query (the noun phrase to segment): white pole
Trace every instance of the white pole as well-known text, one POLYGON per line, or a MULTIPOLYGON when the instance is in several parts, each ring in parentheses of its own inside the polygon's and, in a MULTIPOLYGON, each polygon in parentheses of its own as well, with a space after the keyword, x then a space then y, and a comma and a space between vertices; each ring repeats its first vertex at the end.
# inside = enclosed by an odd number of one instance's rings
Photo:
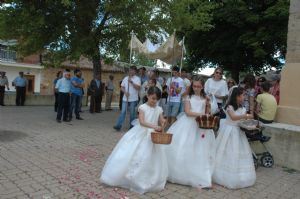
POLYGON ((132 42, 134 34, 133 29, 130 34, 131 34, 130 48, 130 65, 132 61, 132 44, 133 40, 132 42))
MULTIPOLYGON (((133 29, 130 34, 131 34, 130 49, 130 65, 131 67, 132 57, 132 42, 134 34, 133 29)), ((127 99, 126 103, 125 112, 125 123, 127 123, 128 115, 127 117, 128 111, 127 112, 128 107, 128 102, 129 104, 128 100, 128 96, 125 98, 127 99)), ((127 90, 128 94, 129 92, 129 81, 130 79, 128 74, 127 90)), ((131 124, 128 125, 131 126, 131 124)), ((130 118, 129 119, 130 121, 130 118)))
POLYGON ((180 72, 181 73, 183 63, 184 51, 184 45, 185 37, 184 35, 182 42, 182 54, 181 59, 180 72))
POLYGON ((173 51, 172 55, 173 54, 172 61, 172 65, 173 67, 175 63, 174 52, 175 48, 174 50, 175 45, 174 47, 176 35, 176 29, 174 29, 174 35, 173 44, 172 49, 173 47, 173 51))

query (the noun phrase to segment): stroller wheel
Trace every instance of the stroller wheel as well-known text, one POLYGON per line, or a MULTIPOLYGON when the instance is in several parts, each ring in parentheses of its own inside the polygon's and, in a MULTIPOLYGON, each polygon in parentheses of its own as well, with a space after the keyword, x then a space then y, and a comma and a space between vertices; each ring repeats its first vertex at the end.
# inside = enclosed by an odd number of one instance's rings
POLYGON ((272 155, 268 154, 270 153, 265 153, 261 158, 261 164, 265 167, 269 168, 273 166, 274 165, 274 161, 272 155))

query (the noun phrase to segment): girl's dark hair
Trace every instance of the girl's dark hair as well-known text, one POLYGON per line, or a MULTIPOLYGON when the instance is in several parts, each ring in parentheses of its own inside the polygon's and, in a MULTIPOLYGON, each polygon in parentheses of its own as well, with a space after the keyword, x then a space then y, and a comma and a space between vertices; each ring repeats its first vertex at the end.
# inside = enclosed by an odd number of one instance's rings
POLYGON ((250 74, 247 74, 244 79, 243 81, 245 85, 246 90, 248 88, 254 88, 255 86, 256 81, 254 75, 250 74))
POLYGON ((189 95, 190 97, 195 94, 194 90, 193 89, 193 82, 196 81, 200 81, 200 82, 203 87, 200 93, 201 98, 202 97, 205 97, 206 95, 204 91, 204 86, 205 82, 204 79, 199 76, 195 76, 192 81, 191 85, 189 89, 189 95))
POLYGON ((155 94, 157 96, 157 100, 159 100, 161 97, 161 92, 159 88, 155 86, 153 86, 149 88, 147 92, 147 95, 151 95, 155 94))
POLYGON ((234 110, 237 110, 240 106, 241 108, 241 105, 237 103, 237 97, 243 94, 244 92, 244 88, 240 87, 234 87, 232 91, 228 101, 225 107, 225 110, 229 105, 233 106, 234 110))

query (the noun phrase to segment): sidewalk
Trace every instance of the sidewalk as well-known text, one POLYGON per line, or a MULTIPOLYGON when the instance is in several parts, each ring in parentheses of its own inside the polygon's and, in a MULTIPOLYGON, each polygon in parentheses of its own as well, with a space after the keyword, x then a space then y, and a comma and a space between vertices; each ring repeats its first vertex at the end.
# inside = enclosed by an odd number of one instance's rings
POLYGON ((0 108, 0 199, 28 198, 41 199, 65 199, 72 198, 118 199, 155 198, 185 199, 189 198, 210 199, 244 199, 251 198, 262 199, 266 198, 275 199, 300 199, 300 172, 276 166, 270 169, 261 167, 257 168, 257 180, 255 186, 238 190, 230 190, 217 185, 212 190, 200 190, 186 186, 168 183, 163 191, 156 193, 148 193, 144 195, 140 195, 121 188, 107 187, 99 182, 99 176, 102 168, 108 156, 117 142, 122 137, 123 133, 114 131, 112 127, 119 113, 117 110, 95 114, 90 114, 87 107, 83 108, 84 112, 80 115, 85 119, 81 121, 75 120, 70 123, 58 123, 54 120, 56 115, 53 111, 53 107, 27 106, 21 107, 8 106, 0 108))

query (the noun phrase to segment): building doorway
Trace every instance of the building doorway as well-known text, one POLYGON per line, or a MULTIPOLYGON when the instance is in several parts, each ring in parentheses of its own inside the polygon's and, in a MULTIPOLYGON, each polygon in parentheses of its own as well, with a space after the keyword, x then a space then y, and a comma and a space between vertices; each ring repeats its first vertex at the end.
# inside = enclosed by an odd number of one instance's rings
POLYGON ((24 76, 27 80, 28 81, 27 84, 28 82, 26 89, 26 94, 34 94, 35 77, 34 75, 24 74, 24 76))

